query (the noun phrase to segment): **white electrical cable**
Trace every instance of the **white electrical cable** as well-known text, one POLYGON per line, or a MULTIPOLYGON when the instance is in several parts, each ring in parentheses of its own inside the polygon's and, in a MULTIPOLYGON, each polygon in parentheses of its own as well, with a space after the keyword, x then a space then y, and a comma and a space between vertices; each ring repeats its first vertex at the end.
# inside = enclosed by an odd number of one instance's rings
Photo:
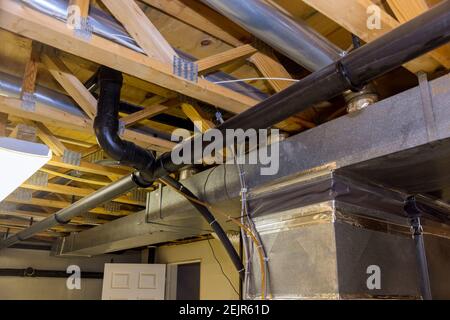
POLYGON ((301 80, 286 78, 268 77, 256 77, 254 78, 248 78, 232 80, 218 81, 212 83, 219 84, 233 83, 240 82, 244 82, 260 80, 268 80, 285 81, 294 82, 298 82, 301 80))

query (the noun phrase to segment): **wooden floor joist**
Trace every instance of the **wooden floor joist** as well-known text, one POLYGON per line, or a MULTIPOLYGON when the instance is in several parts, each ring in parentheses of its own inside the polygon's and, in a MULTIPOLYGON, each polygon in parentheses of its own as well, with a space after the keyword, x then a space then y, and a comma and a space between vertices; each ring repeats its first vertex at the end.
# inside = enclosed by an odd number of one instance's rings
MULTIPOLYGON (((367 21, 369 17, 366 10, 375 3, 370 0, 336 0, 332 1, 326 0, 303 0, 304 2, 323 14, 366 42, 370 42, 398 27, 401 24, 380 7, 381 11, 381 28, 368 29, 367 25, 367 21)), ((421 71, 432 72, 436 70, 439 65, 434 58, 427 54, 405 64, 405 68, 414 73, 421 71)))
POLYGON ((100 37, 94 35, 89 42, 85 41, 74 36, 64 23, 36 11, 22 4, 9 0, 2 0, 0 4, 0 27, 10 31, 89 60, 112 68, 152 83, 165 87, 182 94, 224 109, 230 112, 239 113, 257 104, 257 100, 212 83, 206 80, 199 79, 197 83, 189 81, 177 76, 172 73, 172 65, 165 64, 100 37))
POLYGON ((256 53, 257 49, 252 46, 253 45, 246 44, 211 56, 201 59, 196 62, 198 66, 198 71, 202 73, 208 72, 219 69, 224 65, 238 59, 244 59, 256 53))
POLYGON ((232 23, 216 12, 200 3, 188 3, 194 7, 187 6, 184 0, 179 0, 164 1, 158 0, 141 0, 145 3, 160 10, 165 13, 187 24, 199 29, 208 34, 232 46, 237 47, 244 44, 246 39, 250 39, 251 37, 246 31, 232 23))
POLYGON ((164 38, 157 29, 150 21, 134 0, 101 0, 109 10, 122 24, 128 32, 135 40, 148 56, 164 63, 172 64, 174 56, 178 56, 176 52, 164 38))
MULTIPOLYGON (((402 24, 420 15, 429 10, 428 3, 424 0, 387 0, 387 2, 394 13, 398 21, 402 24)), ((450 46, 448 44, 444 46, 435 50, 431 51, 428 55, 432 57, 448 69, 450 69, 450 46)))
POLYGON ((46 165, 67 169, 79 171, 87 173, 101 175, 109 177, 113 177, 120 178, 126 175, 130 174, 131 170, 125 170, 120 168, 110 167, 104 166, 86 161, 81 160, 79 165, 64 162, 62 158, 57 156, 53 156, 46 165))
MULTIPOLYGON (((72 130, 94 134, 92 125, 94 124, 91 119, 72 114, 50 107, 37 103, 34 112, 27 111, 22 108, 22 103, 21 99, 0 96, 0 104, 1 110, 5 113, 22 118, 40 122, 57 127, 66 128, 72 130)), ((174 144, 172 142, 133 131, 129 130, 125 130, 123 137, 124 139, 132 141, 141 146, 157 151, 170 151, 174 144)))

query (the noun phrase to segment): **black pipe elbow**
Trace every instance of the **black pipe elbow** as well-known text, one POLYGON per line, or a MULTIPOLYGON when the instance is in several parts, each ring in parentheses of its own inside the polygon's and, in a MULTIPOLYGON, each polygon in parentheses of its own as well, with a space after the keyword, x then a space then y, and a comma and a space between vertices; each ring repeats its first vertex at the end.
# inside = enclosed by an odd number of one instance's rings
POLYGON ((100 89, 97 114, 94 121, 94 130, 98 143, 110 157, 124 165, 130 166, 140 171, 141 177, 145 177, 150 182, 150 178, 153 174, 153 169, 155 161, 155 157, 150 151, 140 147, 131 142, 122 140, 119 135, 119 112, 120 96, 123 80, 122 74, 115 70, 105 67, 100 67, 98 74, 98 82, 100 89))

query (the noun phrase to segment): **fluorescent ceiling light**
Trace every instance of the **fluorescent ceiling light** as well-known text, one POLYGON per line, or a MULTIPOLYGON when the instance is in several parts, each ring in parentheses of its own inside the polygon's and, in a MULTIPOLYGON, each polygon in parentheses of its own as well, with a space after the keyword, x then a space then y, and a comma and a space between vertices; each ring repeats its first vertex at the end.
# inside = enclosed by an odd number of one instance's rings
POLYGON ((25 182, 37 171, 51 159, 51 151, 46 145, 20 140, 10 138, 0 137, 0 201, 4 200, 9 195, 25 182))

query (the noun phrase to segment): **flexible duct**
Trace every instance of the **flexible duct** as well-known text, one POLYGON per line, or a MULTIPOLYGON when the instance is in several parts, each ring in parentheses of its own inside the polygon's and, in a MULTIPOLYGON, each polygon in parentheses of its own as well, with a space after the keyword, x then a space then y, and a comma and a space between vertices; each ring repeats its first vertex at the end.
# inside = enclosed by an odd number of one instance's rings
POLYGON ((343 55, 343 51, 319 34, 305 23, 301 21, 295 21, 261 0, 201 0, 206 4, 228 18, 294 61, 311 71, 316 71, 330 64, 339 59, 343 55))

